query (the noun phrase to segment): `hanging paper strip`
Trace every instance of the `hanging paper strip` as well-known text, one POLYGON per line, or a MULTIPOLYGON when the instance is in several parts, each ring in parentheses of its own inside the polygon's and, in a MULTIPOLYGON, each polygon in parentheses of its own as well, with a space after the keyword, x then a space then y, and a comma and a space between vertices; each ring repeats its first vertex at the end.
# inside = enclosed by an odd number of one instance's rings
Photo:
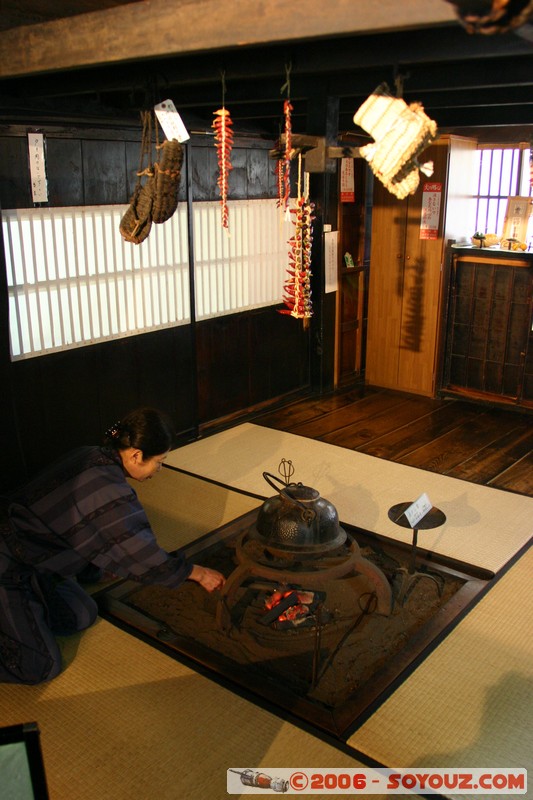
POLYGON ((231 152, 233 145, 233 133, 231 116, 229 111, 224 106, 214 112, 215 118, 212 126, 215 131, 215 144, 217 151, 219 174, 217 181, 219 187, 221 198, 221 215, 222 225, 227 231, 229 227, 228 192, 229 173, 232 168, 231 159, 231 152))

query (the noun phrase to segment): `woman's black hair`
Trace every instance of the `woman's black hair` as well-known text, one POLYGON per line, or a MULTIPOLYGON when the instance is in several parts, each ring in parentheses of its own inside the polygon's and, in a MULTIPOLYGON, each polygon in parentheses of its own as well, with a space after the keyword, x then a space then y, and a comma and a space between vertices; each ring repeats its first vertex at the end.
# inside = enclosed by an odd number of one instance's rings
POLYGON ((143 407, 132 411, 109 428, 104 435, 104 446, 118 451, 131 447, 141 450, 144 459, 167 452, 174 444, 175 433, 171 422, 168 416, 159 410, 147 407, 143 407))

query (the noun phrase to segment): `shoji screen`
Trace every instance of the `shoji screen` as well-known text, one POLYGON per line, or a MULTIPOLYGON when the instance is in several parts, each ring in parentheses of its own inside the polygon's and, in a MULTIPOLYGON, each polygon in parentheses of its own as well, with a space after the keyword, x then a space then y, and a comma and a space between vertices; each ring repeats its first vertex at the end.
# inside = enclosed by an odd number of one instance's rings
MULTIPOLYGON (((191 320, 187 230, 187 207, 183 203, 167 223, 153 226, 149 236, 140 246, 127 243, 120 237, 119 224, 126 207, 112 206, 3 210, 2 217, 9 300, 11 355, 14 360, 187 323, 191 320)), ((216 202, 195 203, 193 208, 196 320, 280 302, 287 263, 287 247, 291 225, 280 213, 274 200, 246 200, 230 202, 230 234, 220 225, 220 205, 216 202)))

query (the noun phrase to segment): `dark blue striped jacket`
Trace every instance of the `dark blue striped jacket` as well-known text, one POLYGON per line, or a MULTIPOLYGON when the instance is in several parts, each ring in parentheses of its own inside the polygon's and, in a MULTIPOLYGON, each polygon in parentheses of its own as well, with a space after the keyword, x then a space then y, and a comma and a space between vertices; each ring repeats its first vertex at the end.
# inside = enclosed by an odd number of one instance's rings
POLYGON ((134 490, 127 481, 118 455, 101 447, 84 447, 76 450, 51 466, 28 484, 16 496, 9 510, 9 527, 0 539, 0 573, 32 570, 68 576, 76 575, 89 562, 119 576, 148 584, 157 584, 173 588, 182 583, 190 574, 192 567, 181 555, 171 556, 159 546, 143 508, 134 490))

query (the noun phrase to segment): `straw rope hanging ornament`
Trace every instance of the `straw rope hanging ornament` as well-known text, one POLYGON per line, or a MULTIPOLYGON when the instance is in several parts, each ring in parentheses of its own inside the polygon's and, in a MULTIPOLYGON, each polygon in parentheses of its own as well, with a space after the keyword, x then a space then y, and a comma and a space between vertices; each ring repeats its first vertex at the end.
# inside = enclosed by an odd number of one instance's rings
POLYGON ((313 235, 314 204, 309 201, 309 174, 305 173, 303 194, 301 190, 302 181, 301 172, 302 155, 298 155, 298 194, 296 208, 289 210, 293 216, 294 232, 289 242, 289 265, 287 272, 289 276, 284 285, 284 294, 283 301, 286 307, 279 312, 303 320, 304 328, 307 328, 313 313, 311 295, 311 251, 313 235))
POLYGON ((219 170, 217 182, 220 191, 221 201, 221 220, 223 228, 229 233, 229 211, 228 207, 229 173, 233 168, 231 162, 231 153, 233 145, 233 125, 230 113, 225 106, 225 94, 226 90, 225 77, 225 73, 221 72, 222 84, 222 107, 214 112, 215 117, 212 126, 215 131, 215 145, 217 152, 218 170, 219 170))

